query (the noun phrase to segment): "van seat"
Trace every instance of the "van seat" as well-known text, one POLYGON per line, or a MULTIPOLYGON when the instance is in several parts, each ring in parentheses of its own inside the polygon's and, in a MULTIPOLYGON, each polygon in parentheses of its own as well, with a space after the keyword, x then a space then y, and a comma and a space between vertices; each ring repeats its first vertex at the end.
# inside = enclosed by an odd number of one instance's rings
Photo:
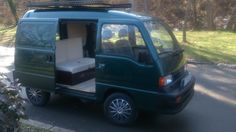
POLYGON ((91 79, 95 77, 95 59, 93 58, 87 58, 83 56, 83 48, 82 39, 78 37, 79 38, 71 38, 63 40, 58 41, 56 45, 56 73, 57 75, 56 82, 60 84, 73 85, 79 84, 80 83, 91 79))
POLYGON ((58 41, 57 40, 56 47, 56 64, 59 64, 63 62, 67 62, 72 60, 76 60, 82 58, 83 58, 83 47, 82 40, 79 36, 78 38, 74 38, 66 39, 58 41))
POLYGON ((95 68, 95 59, 93 58, 84 58, 83 55, 83 48, 82 39, 78 37, 79 38, 72 38, 58 41, 56 46, 56 69, 62 71, 69 72, 73 74, 84 71, 90 69, 95 68))
POLYGON ((91 69, 95 67, 95 59, 93 58, 79 58, 81 59, 66 61, 62 62, 57 64, 57 70, 68 72, 72 73, 73 74, 77 73, 91 69))

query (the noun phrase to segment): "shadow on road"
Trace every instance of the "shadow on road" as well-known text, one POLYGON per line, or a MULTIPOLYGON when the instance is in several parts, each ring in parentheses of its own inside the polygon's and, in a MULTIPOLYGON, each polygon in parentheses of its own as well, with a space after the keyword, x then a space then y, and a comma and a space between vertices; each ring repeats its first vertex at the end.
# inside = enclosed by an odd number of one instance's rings
POLYGON ((196 83, 195 89, 196 91, 209 96, 219 101, 221 101, 225 103, 228 103, 232 105, 236 106, 236 70, 234 69, 229 69, 225 68, 225 69, 217 67, 218 66, 205 65, 207 66, 195 65, 190 65, 192 73, 193 73, 197 80, 197 85, 196 83))

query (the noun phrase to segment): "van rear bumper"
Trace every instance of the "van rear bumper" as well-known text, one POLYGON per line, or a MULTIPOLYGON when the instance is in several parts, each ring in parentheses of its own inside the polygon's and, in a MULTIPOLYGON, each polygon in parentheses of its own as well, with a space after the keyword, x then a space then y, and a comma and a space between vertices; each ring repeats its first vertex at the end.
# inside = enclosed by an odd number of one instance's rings
POLYGON ((191 76, 191 80, 189 81, 187 85, 181 87, 180 85, 179 88, 175 88, 178 89, 173 93, 167 94, 167 93, 160 95, 158 95, 158 104, 157 109, 159 113, 166 114, 175 114, 181 112, 186 106, 192 98, 194 94, 194 91, 195 79, 192 75, 188 75, 191 76))

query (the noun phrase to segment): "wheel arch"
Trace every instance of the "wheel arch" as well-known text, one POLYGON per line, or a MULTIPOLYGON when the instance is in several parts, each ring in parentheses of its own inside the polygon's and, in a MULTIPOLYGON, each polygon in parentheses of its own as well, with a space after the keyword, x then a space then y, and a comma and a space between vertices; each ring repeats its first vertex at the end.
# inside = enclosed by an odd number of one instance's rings
POLYGON ((128 96, 132 99, 135 104, 136 104, 135 101, 135 100, 132 94, 130 93, 126 90, 119 89, 113 88, 111 88, 107 90, 106 91, 103 98, 103 102, 111 95, 115 93, 120 93, 124 94, 128 96))

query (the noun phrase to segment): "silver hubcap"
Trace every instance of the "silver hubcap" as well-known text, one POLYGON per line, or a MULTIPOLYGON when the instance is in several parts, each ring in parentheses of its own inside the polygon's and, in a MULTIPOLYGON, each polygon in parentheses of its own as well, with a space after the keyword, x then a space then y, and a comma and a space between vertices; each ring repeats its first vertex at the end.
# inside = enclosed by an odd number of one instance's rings
POLYGON ((39 103, 41 101, 42 93, 41 91, 36 89, 30 88, 29 87, 29 91, 28 95, 30 100, 36 102, 34 103, 39 103))
POLYGON ((112 118, 118 120, 122 121, 127 120, 129 119, 132 113, 132 109, 130 105, 126 100, 122 99, 116 99, 112 101, 109 106, 109 111, 111 114, 112 118))

